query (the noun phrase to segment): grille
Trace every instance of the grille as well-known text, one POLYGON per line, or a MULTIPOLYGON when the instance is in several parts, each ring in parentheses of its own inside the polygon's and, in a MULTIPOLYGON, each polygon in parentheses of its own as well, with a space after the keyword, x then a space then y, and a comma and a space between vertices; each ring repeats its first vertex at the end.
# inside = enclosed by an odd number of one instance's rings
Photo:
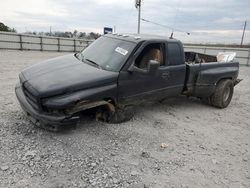
POLYGON ((23 87, 23 91, 25 95, 27 100, 34 109, 38 111, 40 109, 38 104, 38 100, 35 98, 36 97, 32 95, 31 92, 29 92, 27 88, 24 86, 23 87))

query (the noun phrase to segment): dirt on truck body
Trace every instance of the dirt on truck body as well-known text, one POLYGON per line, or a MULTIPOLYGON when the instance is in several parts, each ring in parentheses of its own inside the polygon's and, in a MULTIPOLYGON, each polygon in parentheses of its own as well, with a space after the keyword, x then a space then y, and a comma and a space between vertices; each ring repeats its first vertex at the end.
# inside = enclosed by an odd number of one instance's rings
POLYGON ((74 124, 78 122, 80 117, 79 113, 84 110, 94 108, 96 109, 96 117, 105 121, 114 123, 125 121, 132 117, 131 109, 133 105, 137 105, 146 101, 159 101, 169 97, 181 95, 194 96, 211 105, 220 108, 224 108, 228 106, 232 98, 234 86, 241 80, 237 79, 239 70, 239 63, 234 59, 229 62, 216 62, 214 57, 203 54, 199 54, 192 52, 184 52, 183 46, 180 41, 163 37, 147 35, 123 35, 109 34, 101 37, 81 52, 52 59, 46 61, 32 66, 21 72, 19 76, 20 80, 15 89, 17 97, 23 109, 35 124, 51 130, 57 130, 62 125, 74 124))

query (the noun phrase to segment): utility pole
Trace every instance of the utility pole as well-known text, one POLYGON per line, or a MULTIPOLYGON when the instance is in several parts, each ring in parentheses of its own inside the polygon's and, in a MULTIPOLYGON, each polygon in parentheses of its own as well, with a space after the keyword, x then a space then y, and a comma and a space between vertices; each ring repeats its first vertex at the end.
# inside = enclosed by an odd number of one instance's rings
POLYGON ((52 27, 50 25, 50 36, 52 36, 52 27))
POLYGON ((243 45, 244 38, 246 26, 247 25, 247 21, 245 21, 244 24, 243 33, 242 33, 241 46, 243 45))
POLYGON ((141 14, 141 1, 143 0, 135 0, 135 6, 138 10, 138 28, 137 33, 140 34, 140 28, 141 14))

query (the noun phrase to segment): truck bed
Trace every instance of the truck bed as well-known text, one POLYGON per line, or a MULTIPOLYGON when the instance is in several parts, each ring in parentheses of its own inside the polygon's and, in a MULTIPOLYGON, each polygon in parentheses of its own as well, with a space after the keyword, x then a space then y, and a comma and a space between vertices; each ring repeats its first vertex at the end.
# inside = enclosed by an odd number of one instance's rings
POLYGON ((209 62, 193 63, 187 62, 186 65, 186 77, 184 91, 183 93, 190 96, 203 97, 207 97, 211 95, 215 92, 216 85, 220 80, 225 79, 232 79, 235 83, 238 75, 239 66, 239 62, 234 61, 225 63, 213 62, 207 61, 209 62))
POLYGON ((206 63, 217 62, 217 60, 216 56, 209 55, 195 52, 185 52, 185 62, 187 62, 189 64, 193 64, 206 63))

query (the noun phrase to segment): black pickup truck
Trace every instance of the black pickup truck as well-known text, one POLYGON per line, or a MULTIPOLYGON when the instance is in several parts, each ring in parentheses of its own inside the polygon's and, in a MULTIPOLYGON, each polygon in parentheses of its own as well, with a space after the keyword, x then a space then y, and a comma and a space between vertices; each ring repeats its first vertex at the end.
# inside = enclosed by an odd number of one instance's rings
POLYGON ((30 118, 37 125, 52 130, 57 130, 61 125, 70 124, 74 124, 80 119, 80 112, 89 109, 96 109, 96 118, 108 122, 123 122, 131 116, 131 107, 147 101, 159 101, 166 98, 181 95, 194 96, 211 105, 220 108, 224 108, 228 106, 233 96, 234 86, 241 80, 237 79, 239 70, 239 63, 235 60, 225 63, 216 61, 216 57, 190 52, 184 52, 183 46, 181 42, 177 40, 158 36, 144 35, 129 35, 107 34, 97 39, 89 46, 79 53, 67 55, 45 61, 34 65, 22 71, 19 76, 20 81, 15 88, 16 95, 23 109, 30 118))

